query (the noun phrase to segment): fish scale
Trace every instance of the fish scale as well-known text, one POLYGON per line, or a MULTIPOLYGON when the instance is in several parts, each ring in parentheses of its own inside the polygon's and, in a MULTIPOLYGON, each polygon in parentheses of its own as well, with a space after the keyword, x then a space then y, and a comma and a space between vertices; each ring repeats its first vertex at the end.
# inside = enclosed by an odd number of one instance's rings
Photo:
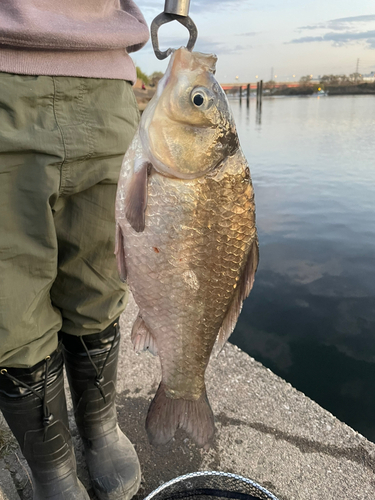
POLYGON ((204 386, 203 377, 218 331, 228 307, 251 244, 255 236, 254 223, 254 205, 252 201, 252 187, 249 181, 244 184, 246 164, 241 153, 227 159, 226 174, 218 179, 214 177, 204 180, 182 181, 165 177, 156 173, 149 179, 145 231, 131 235, 130 223, 124 222, 124 233, 128 235, 125 242, 125 256, 129 271, 127 280, 146 324, 157 340, 159 354, 161 359, 164 384, 170 389, 177 392, 184 398, 198 399, 204 386), (221 197, 233 199, 233 211, 225 209, 226 217, 222 217, 220 202, 221 197), (199 284, 199 290, 189 284, 184 273, 193 271, 199 284), (162 232, 158 229, 166 226, 167 220, 170 231, 162 232), (157 269, 157 273, 150 276, 146 269, 157 269), (240 178, 234 183, 230 180, 234 178, 240 178), (176 376, 179 370, 183 377, 176 376), (175 199, 180 200, 176 208, 175 199), (217 216, 212 217, 212 209, 217 216), (196 226, 192 231, 190 225, 196 226), (206 221, 210 221, 210 229, 206 221))

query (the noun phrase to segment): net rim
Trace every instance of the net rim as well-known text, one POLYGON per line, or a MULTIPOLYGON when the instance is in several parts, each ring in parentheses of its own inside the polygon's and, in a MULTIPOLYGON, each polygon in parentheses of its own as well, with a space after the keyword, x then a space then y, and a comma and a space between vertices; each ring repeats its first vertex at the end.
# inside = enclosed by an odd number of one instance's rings
POLYGON ((227 472, 213 471, 197 471, 197 472, 185 474, 186 475, 179 476, 161 485, 150 493, 144 500, 150 500, 164 489, 178 482, 186 479, 191 478, 202 476, 218 476, 231 478, 240 480, 258 489, 265 494, 268 495, 270 500, 280 500, 265 488, 252 480, 237 474, 227 472))

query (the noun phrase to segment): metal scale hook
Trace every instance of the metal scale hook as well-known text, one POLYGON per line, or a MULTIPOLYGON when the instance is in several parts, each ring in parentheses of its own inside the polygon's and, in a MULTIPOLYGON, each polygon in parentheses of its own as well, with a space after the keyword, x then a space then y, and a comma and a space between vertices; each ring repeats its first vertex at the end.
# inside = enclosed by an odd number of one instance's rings
POLYGON ((198 34, 197 28, 193 21, 189 16, 190 0, 165 0, 164 12, 158 15, 153 21, 151 25, 151 40, 156 57, 161 60, 166 58, 172 53, 173 49, 171 47, 165 51, 159 50, 158 31, 159 27, 164 24, 175 20, 187 28, 189 35, 189 40, 186 47, 191 52, 196 42, 198 34))

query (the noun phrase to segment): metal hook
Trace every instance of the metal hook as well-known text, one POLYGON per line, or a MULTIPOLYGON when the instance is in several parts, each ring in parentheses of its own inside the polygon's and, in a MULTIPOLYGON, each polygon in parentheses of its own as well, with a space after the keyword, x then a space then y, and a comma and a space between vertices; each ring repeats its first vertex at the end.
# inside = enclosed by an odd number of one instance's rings
POLYGON ((186 27, 189 32, 189 40, 186 47, 189 51, 192 51, 196 42, 198 34, 197 27, 189 16, 184 16, 168 13, 163 12, 156 17, 153 21, 151 25, 151 39, 154 51, 157 58, 161 60, 167 58, 173 51, 172 47, 164 51, 159 50, 158 34, 157 34, 159 27, 166 23, 176 20, 181 24, 186 27))

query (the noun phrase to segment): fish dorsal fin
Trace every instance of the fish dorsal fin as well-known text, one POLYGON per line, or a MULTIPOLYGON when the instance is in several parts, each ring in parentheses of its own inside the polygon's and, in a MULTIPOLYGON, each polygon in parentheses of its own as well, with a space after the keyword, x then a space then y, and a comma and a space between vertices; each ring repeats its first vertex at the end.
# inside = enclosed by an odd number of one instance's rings
POLYGON ((131 334, 131 338, 134 348, 136 352, 144 351, 148 351, 155 356, 158 355, 158 351, 156 343, 154 338, 140 315, 139 314, 133 325, 131 334))
POLYGON ((253 242, 250 248, 246 264, 231 304, 224 319, 218 334, 215 350, 216 356, 220 353, 235 327, 242 308, 243 302, 249 294, 252 288, 254 281, 255 273, 257 269, 259 258, 259 252, 258 241, 256 238, 253 242))
POLYGON ((121 281, 125 282, 127 277, 126 262, 125 258, 124 243, 124 237, 120 226, 117 222, 116 227, 115 254, 116 256, 118 271, 121 281))
POLYGON ((136 166, 127 186, 125 202, 124 205, 126 218, 133 229, 137 232, 143 232, 145 225, 145 212, 147 205, 147 184, 148 174, 151 169, 152 165, 149 161, 143 161, 136 166))

